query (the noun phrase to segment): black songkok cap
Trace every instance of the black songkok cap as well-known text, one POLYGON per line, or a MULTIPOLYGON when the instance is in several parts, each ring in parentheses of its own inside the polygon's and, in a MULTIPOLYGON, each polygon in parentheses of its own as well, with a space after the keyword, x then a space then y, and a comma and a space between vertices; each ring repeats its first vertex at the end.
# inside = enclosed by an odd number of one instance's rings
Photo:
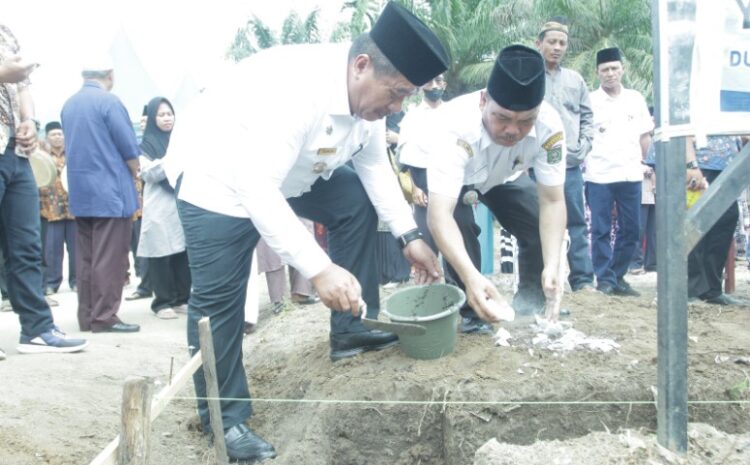
POLYGON ((496 60, 487 85, 487 90, 493 100, 503 108, 513 111, 526 111, 537 107, 543 101, 545 93, 545 80, 544 61, 542 57, 537 51, 522 45, 512 45, 502 50, 496 60))
POLYGON ((422 86, 448 68, 449 64, 448 54, 437 36, 419 19, 407 10, 394 2, 389 2, 369 33, 370 37, 380 50, 399 72, 415 86, 422 86))
POLYGON ((596 61, 597 66, 602 63, 605 63, 617 61, 622 61, 622 56, 620 51, 617 47, 611 48, 603 49, 597 52, 596 61))
POLYGON ((45 134, 47 134, 52 131, 57 129, 62 130, 61 122, 53 121, 48 123, 47 123, 45 127, 45 134))

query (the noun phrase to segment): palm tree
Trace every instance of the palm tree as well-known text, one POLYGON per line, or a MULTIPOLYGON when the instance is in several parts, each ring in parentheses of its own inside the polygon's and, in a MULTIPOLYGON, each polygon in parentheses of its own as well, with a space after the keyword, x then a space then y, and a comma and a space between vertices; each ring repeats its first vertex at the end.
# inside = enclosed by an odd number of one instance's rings
POLYGON ((504 1, 500 0, 429 0, 430 14, 422 19, 435 31, 447 48, 452 58, 451 66, 445 75, 448 82, 447 97, 458 95, 478 89, 485 85, 491 71, 493 62, 497 54, 504 46, 514 43, 533 40, 529 34, 531 22, 531 0, 504 1))
POLYGON ((543 23, 546 19, 556 15, 566 15, 570 21, 570 41, 565 65, 578 71, 592 89, 598 84, 596 72, 596 52, 604 48, 618 47, 624 55, 627 68, 623 81, 626 86, 639 91, 650 101, 652 99, 653 67, 650 2, 643 0, 538 0, 535 4, 535 15, 540 19, 539 24, 543 23))
POLYGON ((304 20, 294 11, 290 11, 283 23, 280 37, 276 35, 272 29, 256 16, 252 17, 246 24, 236 32, 234 40, 227 51, 226 56, 236 62, 261 50, 280 44, 320 43, 320 37, 318 23, 319 10, 315 9, 304 20))

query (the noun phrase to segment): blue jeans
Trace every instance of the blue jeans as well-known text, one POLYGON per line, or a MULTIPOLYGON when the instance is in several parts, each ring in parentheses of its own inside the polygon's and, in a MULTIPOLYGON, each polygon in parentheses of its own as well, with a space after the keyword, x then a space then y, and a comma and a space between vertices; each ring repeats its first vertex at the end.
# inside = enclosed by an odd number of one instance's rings
POLYGON ((28 159, 16 156, 12 142, 0 158, 0 244, 5 260, 9 298, 15 312, 19 315, 22 334, 33 338, 51 329, 54 325, 52 315, 43 295, 42 254, 41 250, 40 217, 38 187, 34 179, 28 159))
POLYGON ((593 284, 594 275, 584 208, 584 194, 583 190, 584 184, 580 167, 567 168, 564 189, 567 213, 567 227, 570 238, 570 247, 567 254, 570 270, 568 279, 572 289, 576 290, 587 284, 593 284))
POLYGON ((592 232, 592 261, 598 285, 609 284, 614 286, 622 279, 627 271, 637 245, 639 235, 641 191, 641 181, 635 182, 621 182, 602 184, 586 182, 586 195, 591 212, 592 232), (612 229, 612 207, 616 208, 618 229, 613 252, 610 244, 612 229))

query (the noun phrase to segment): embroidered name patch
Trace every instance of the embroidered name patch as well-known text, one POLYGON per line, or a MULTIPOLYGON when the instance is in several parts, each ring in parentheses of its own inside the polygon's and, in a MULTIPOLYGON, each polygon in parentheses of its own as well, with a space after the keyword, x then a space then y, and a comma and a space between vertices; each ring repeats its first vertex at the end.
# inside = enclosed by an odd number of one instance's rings
POLYGON ((337 151, 337 148, 333 147, 335 148, 319 148, 317 152, 317 155, 322 156, 326 156, 335 155, 337 151))
POLYGON ((473 150, 468 142, 465 141, 461 139, 457 139, 457 145, 463 149, 467 154, 470 159, 473 155, 473 150))
POLYGON ((553 147, 553 146, 559 142, 563 139, 563 134, 562 132, 558 132, 554 134, 541 146, 545 149, 545 150, 549 152, 553 147))

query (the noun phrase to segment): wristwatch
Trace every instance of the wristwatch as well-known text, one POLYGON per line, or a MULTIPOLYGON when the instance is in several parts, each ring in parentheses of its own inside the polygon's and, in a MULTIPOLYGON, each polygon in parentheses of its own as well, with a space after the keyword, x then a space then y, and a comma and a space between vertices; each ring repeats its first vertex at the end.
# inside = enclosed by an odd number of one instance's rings
POLYGON ((403 249, 410 242, 418 239, 422 239, 423 235, 418 229, 414 229, 409 231, 398 237, 399 246, 403 249))
POLYGON ((699 166, 696 160, 692 160, 686 164, 686 169, 699 169, 699 166))

